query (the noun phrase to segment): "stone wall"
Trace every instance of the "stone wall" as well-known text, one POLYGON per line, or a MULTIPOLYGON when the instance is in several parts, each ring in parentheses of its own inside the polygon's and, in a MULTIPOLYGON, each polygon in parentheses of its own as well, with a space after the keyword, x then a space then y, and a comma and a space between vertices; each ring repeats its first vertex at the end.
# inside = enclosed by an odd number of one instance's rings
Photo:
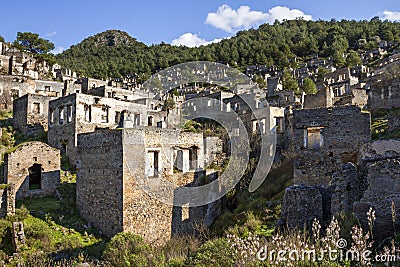
POLYGON ((396 131, 397 129, 399 132, 400 128, 400 110, 396 110, 398 111, 393 111, 388 114, 388 132, 396 131))
POLYGON ((393 140, 380 140, 369 143, 362 147, 360 154, 361 159, 359 164, 362 171, 362 176, 366 179, 367 185, 366 189, 359 201, 355 202, 353 207, 354 213, 361 222, 363 226, 367 227, 367 213, 371 207, 376 211, 376 220, 374 224, 374 236, 381 240, 391 236, 395 227, 396 231, 400 231, 400 140, 393 140))
POLYGON ((368 96, 365 89, 352 89, 351 92, 338 96, 334 96, 333 89, 329 86, 319 90, 317 94, 313 95, 304 95, 304 109, 327 108, 335 106, 343 106, 352 105, 357 106, 363 109, 366 107, 368 100, 368 96))
POLYGON ((377 82, 372 85, 369 93, 368 106, 369 110, 389 109, 396 108, 400 108, 400 78, 396 78, 389 81, 381 82, 377 82))
POLYGON ((396 231, 400 230, 400 160, 400 140, 393 139, 387 140, 370 141, 361 146, 357 165, 350 163, 343 164, 338 172, 334 173, 330 186, 297 186, 291 187, 286 190, 282 207, 282 217, 279 225, 293 228, 310 227, 312 221, 315 217, 325 226, 331 221, 331 216, 341 214, 354 213, 364 228, 368 228, 367 212, 372 208, 375 212, 376 218, 373 229, 375 241, 379 242, 393 235, 394 226, 396 231))
POLYGON ((67 155, 74 165, 77 159, 77 134, 92 132, 97 128, 113 128, 122 127, 122 121, 129 121, 131 126, 139 124, 146 127, 148 120, 146 106, 134 103, 109 98, 105 98, 82 94, 72 94, 49 102, 49 121, 48 141, 50 145, 61 150, 61 155, 67 155), (136 122, 136 115, 140 118, 136 122))
POLYGON ((22 76, 10 75, 0 75, 0 110, 4 110, 11 111, 13 108, 13 101, 27 94, 33 94, 47 96, 57 97, 61 96, 64 85, 63 83, 30 79, 22 76))
POLYGON ((349 162, 357 163, 359 146, 364 143, 370 140, 370 114, 361 112, 360 108, 353 106, 347 106, 328 109, 295 110, 293 117, 293 137, 295 158, 294 163, 294 178, 296 184, 317 185, 329 185, 333 173, 339 171, 341 164, 349 162))
POLYGON ((314 219, 316 219, 320 222, 323 222, 324 217, 323 210, 323 197, 320 190, 316 187, 304 186, 293 186, 286 189, 282 205, 282 213, 280 221, 278 222, 279 226, 286 227, 293 229, 304 229, 304 227, 310 228, 314 219))
MULTIPOLYGON (((9 69, 10 57, 8 56, 2 55, 1 51, 0 53, 0 73, 4 74, 8 74, 9 73, 9 69)), ((1 48, 2 44, 0 41, 0 46, 1 48)))
POLYGON ((55 99, 52 97, 37 95, 27 94, 13 101, 13 126, 20 131, 26 135, 36 135, 40 133, 48 131, 48 111, 49 101, 55 99))
POLYGON ((31 80, 21 77, 17 76, 5 75, 0 75, 0 110, 12 111, 13 105, 13 100, 18 98, 28 93, 34 93, 34 84, 33 80, 31 80))
POLYGON ((101 86, 107 86, 109 82, 105 81, 91 78, 82 78, 81 81, 82 81, 81 86, 81 92, 85 94, 88 94, 90 90, 94 89, 101 86))
POLYGON ((124 89, 116 88, 108 86, 101 86, 94 89, 88 90, 88 94, 96 96, 111 98, 113 98, 119 100, 126 100, 131 101, 143 98, 143 96, 137 95, 136 95, 134 91, 132 91, 124 89))
POLYGON ((223 141, 217 137, 206 137, 205 139, 204 137, 205 162, 205 166, 209 166, 213 163, 214 163, 218 164, 218 160, 223 152, 223 141))
POLYGON ((39 80, 35 80, 35 92, 36 94, 45 95, 56 97, 61 97, 65 86, 64 83, 60 82, 50 81, 39 80))
POLYGON ((15 186, 15 191, 17 199, 22 199, 26 197, 37 197, 53 195, 60 182, 60 155, 59 151, 41 142, 28 142, 20 145, 13 152, 6 154, 4 164, 6 166, 5 171, 5 183, 12 184, 15 186))
POLYGON ((345 214, 353 212, 353 203, 360 200, 365 189, 365 183, 359 175, 358 171, 357 166, 352 163, 347 163, 342 165, 342 168, 337 173, 333 174, 332 185, 333 192, 332 196, 331 209, 331 214, 336 216, 340 214, 345 214))
MULTIPOLYGON (((157 197, 146 192, 142 186, 143 182, 152 187, 165 186, 166 180, 178 186, 194 186, 199 185, 203 172, 199 171, 203 168, 203 157, 204 151, 202 134, 186 133, 180 133, 176 130, 139 127, 134 129, 114 130, 100 130, 93 133, 80 134, 78 137, 79 159, 77 167, 77 205, 83 217, 97 227, 105 234, 110 237, 120 231, 128 231, 140 235, 147 241, 157 245, 164 243, 174 235, 180 233, 193 232, 194 224, 203 222, 209 225, 220 212, 219 204, 215 203, 200 207, 177 207, 161 202, 157 197), (189 162, 182 164, 187 166, 196 165, 192 170, 174 170, 175 159, 177 150, 184 150, 197 147, 197 163, 189 162), (151 164, 158 154, 157 167, 151 164), (152 154, 157 150, 157 154, 152 154)), ((174 195, 174 191, 166 189, 165 193, 174 195)))
POLYGON ((266 98, 268 102, 271 106, 282 107, 288 107, 294 105, 296 101, 296 98, 293 90, 280 90, 282 91, 268 92, 266 98))
POLYGON ((123 174, 123 164, 122 131, 99 130, 93 133, 87 134, 80 134, 78 138, 78 149, 77 178, 77 188, 76 192, 77 196, 76 203, 81 216, 94 226, 102 231, 105 235, 110 237, 123 230, 123 174))
POLYGON ((13 215, 15 212, 15 195, 14 186, 11 184, 1 184, 0 187, 0 218, 4 218, 6 216, 13 215))
POLYGON ((368 103, 368 95, 365 89, 353 89, 351 93, 352 95, 352 100, 351 104, 360 107, 361 109, 365 109, 368 103))
POLYGON ((332 102, 334 95, 332 89, 328 86, 320 90, 314 95, 305 95, 304 100, 304 104, 303 102, 304 109, 323 108, 333 107, 333 102, 332 102))

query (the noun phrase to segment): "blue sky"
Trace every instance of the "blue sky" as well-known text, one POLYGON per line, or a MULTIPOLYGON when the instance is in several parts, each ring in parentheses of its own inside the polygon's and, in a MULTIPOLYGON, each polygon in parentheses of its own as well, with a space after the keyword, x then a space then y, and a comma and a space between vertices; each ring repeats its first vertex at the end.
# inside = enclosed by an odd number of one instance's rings
POLYGON ((239 30, 255 27, 261 24, 284 18, 289 19, 301 16, 307 19, 319 20, 342 19, 369 20, 376 15, 384 19, 400 21, 400 0, 348 0, 324 1, 302 0, 267 0, 231 1, 209 0, 197 1, 169 0, 125 1, 121 0, 105 1, 78 0, 62 1, 29 1, 21 0, 16 2, 6 1, 1 4, 0 33, 7 41, 13 41, 18 31, 28 31, 37 33, 41 36, 55 43, 57 52, 79 42, 85 38, 108 29, 119 29, 127 32, 132 36, 147 44, 157 44, 161 42, 194 46, 204 44, 211 41, 232 36, 239 30))

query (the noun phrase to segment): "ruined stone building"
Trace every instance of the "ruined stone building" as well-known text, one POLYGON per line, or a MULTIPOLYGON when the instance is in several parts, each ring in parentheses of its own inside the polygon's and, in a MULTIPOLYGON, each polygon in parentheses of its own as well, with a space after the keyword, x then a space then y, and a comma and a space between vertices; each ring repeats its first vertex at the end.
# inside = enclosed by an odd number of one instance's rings
POLYGON ((318 91, 316 94, 305 95, 304 98, 303 108, 305 109, 324 108, 328 108, 338 106, 357 106, 361 108, 361 109, 365 109, 367 105, 368 101, 368 95, 366 89, 356 88, 351 88, 348 93, 345 93, 341 95, 335 96, 334 89, 330 86, 326 86, 318 91))
MULTIPOLYGON (((184 208, 176 207, 163 203, 155 196, 147 193, 141 184, 144 180, 149 186, 162 187, 164 182, 168 181, 178 186, 189 186, 200 185, 202 181, 198 176, 204 166, 204 143, 202 134, 181 132, 176 130, 142 127, 137 127, 132 129, 110 130, 104 130, 78 135, 78 148, 77 205, 81 215, 109 237, 121 231, 128 231, 140 235, 146 240, 152 243, 159 244, 165 243, 172 235, 186 232, 192 230, 195 222, 206 222, 210 224, 218 213, 218 208, 212 208, 211 205, 194 208, 184 208)), ((173 193, 166 188, 166 194, 173 193)))
MULTIPOLYGON (((9 58, 8 69, 8 70, 7 74, 12 75, 19 75, 32 78, 33 79, 39 79, 38 74, 35 70, 36 60, 32 57, 27 54, 22 52, 16 48, 9 48, 4 52, 4 56, 9 58)), ((8 63, 4 64, 4 62, 2 66, 4 70, 6 68, 8 63)))
POLYGON ((333 100, 335 96, 334 95, 333 90, 331 87, 327 86, 318 91, 316 94, 309 94, 304 96, 304 101, 303 105, 304 109, 329 108, 333 107, 333 100))
POLYGON ((357 163, 358 159, 358 153, 360 146, 370 140, 371 132, 370 128, 371 122, 370 113, 362 112, 359 107, 351 106, 314 109, 294 110, 293 115, 293 137, 295 157, 294 168, 294 178, 296 184, 315 185, 329 185, 333 173, 337 172, 340 168, 341 164, 349 162, 357 163))
POLYGON ((39 142, 28 142, 20 145, 13 151, 5 155, 4 164, 4 184, 12 184, 17 199, 22 199, 28 197, 35 197, 50 196, 54 194, 56 189, 60 183, 60 153, 57 149, 53 148, 46 144, 39 142))
POLYGON ((64 86, 62 83, 51 81, 45 81, 29 79, 29 78, 11 75, 0 75, 0 110, 12 111, 13 107, 13 101, 27 94, 55 97, 59 97, 62 96, 64 86))
POLYGON ((54 79, 59 80, 63 82, 68 81, 73 81, 77 80, 78 76, 77 76, 76 72, 73 71, 69 69, 63 67, 57 64, 54 64, 52 67, 53 77, 54 79))
POLYGON ((388 77, 384 78, 384 75, 381 75, 375 78, 375 79, 371 86, 371 90, 369 92, 369 97, 368 106, 370 110, 389 109, 396 108, 400 108, 400 79, 397 75, 399 74, 393 74, 393 77, 388 77))
POLYGON ((271 91, 273 92, 268 91, 266 97, 267 100, 270 105, 278 107, 289 107, 293 106, 297 103, 300 103, 300 101, 295 95, 293 90, 282 90, 280 91, 271 91))
POLYGON ((50 101, 49 106, 49 114, 48 141, 50 145, 61 150, 61 155, 67 155, 73 164, 77 158, 77 135, 83 133, 92 132, 99 128, 110 128, 140 126, 148 126, 147 107, 143 105, 125 101, 121 101, 111 98, 98 97, 90 95, 82 94, 73 94, 50 101))
MULTIPOLYGON (((394 231, 399 231, 400 227, 400 140, 394 139, 389 140, 380 140, 367 143, 360 149, 360 159, 358 163, 358 169, 359 185, 355 183, 354 187, 361 191, 358 198, 353 202, 352 210, 364 227, 368 227, 367 213, 371 206, 376 213, 376 220, 374 224, 374 235, 381 240, 392 237, 394 231)), ((350 177, 344 176, 344 180, 348 182, 350 177)), ((343 196, 347 195, 341 192, 343 196)))
POLYGON ((108 86, 101 86, 96 88, 88 90, 88 94, 96 96, 111 98, 113 98, 119 100, 125 100, 132 101, 143 98, 150 97, 148 98, 153 98, 152 94, 150 96, 147 94, 142 96, 133 91, 119 88, 116 88, 108 86))
POLYGON ((351 75, 351 73, 350 68, 343 68, 335 71, 331 73, 324 75, 324 85, 331 87, 333 91, 334 96, 337 97, 346 94, 350 93, 351 87, 359 82, 358 78, 351 75))
POLYGON ((379 242, 392 236, 394 230, 398 231, 400 227, 399 219, 400 215, 400 189, 399 185, 400 173, 400 140, 386 140, 370 141, 360 147, 358 162, 354 163, 349 162, 344 164, 333 174, 330 185, 296 185, 286 189, 282 207, 282 216, 279 224, 286 227, 301 229, 305 226, 310 227, 314 219, 318 219, 325 227, 330 221, 332 216, 353 213, 364 227, 368 228, 367 212, 372 208, 375 212, 376 218, 373 229, 375 240, 379 242))
POLYGON ((27 135, 37 135, 40 133, 47 132, 48 128, 48 109, 50 101, 56 99, 55 97, 45 96, 39 95, 27 94, 13 101, 13 126, 24 134, 27 135))

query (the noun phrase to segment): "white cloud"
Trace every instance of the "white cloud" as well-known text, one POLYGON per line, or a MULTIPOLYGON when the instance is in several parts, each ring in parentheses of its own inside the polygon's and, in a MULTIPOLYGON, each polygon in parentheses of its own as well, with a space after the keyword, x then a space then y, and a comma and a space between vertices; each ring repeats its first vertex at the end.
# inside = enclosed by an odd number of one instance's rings
POLYGON ((55 47, 55 49, 51 51, 53 54, 57 54, 61 53, 65 50, 64 47, 60 46, 59 47, 55 47))
POLYGON ((383 20, 396 21, 400 21, 400 12, 390 11, 386 10, 379 14, 379 15, 383 20))
POLYGON ((242 6, 238 9, 234 10, 229 6, 225 4, 218 8, 217 13, 209 13, 206 19, 205 23, 213 26, 219 29, 221 29, 227 32, 232 32, 237 29, 244 28, 249 28, 262 22, 266 20, 268 14, 258 11, 251 11, 249 6, 242 6))
POLYGON ((178 46, 197 47, 202 45, 206 45, 217 42, 221 41, 223 39, 216 39, 212 41, 208 41, 199 37, 197 34, 187 33, 185 33, 180 36, 172 41, 172 45, 178 46))
POLYGON ((276 19, 282 21, 283 19, 292 20, 301 17, 306 20, 312 20, 312 15, 306 15, 303 11, 296 9, 289 9, 288 7, 278 6, 272 8, 266 13, 259 11, 252 11, 249 6, 242 6, 236 10, 225 4, 218 8, 217 13, 209 13, 205 21, 206 24, 209 24, 217 28, 231 33, 238 30, 245 29, 249 29, 250 27, 257 26, 263 23, 273 23, 276 19))
POLYGON ((296 9, 290 9, 287 7, 280 6, 276 6, 269 10, 268 15, 266 22, 271 23, 272 23, 276 20, 277 20, 281 21, 285 19, 288 20, 293 20, 297 18, 302 18, 305 20, 312 20, 312 16, 310 15, 306 15, 303 11, 296 9))
POLYGON ((51 37, 56 35, 58 33, 56 32, 49 32, 51 33, 46 33, 46 37, 51 37))

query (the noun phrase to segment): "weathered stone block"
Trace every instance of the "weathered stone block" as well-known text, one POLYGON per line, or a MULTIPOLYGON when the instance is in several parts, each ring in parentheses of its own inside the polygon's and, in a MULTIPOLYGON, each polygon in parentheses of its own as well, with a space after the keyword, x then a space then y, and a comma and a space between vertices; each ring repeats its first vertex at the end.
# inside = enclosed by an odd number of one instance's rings
POLYGON ((282 205, 282 216, 281 218, 283 226, 285 226, 291 229, 297 228, 302 230, 305 226, 309 228, 312 224, 313 220, 316 219, 321 222, 323 222, 324 215, 323 214, 323 198, 320 190, 314 187, 306 186, 293 186, 286 189, 282 205))
POLYGON ((338 172, 333 175, 332 183, 333 191, 331 203, 331 215, 337 215, 343 213, 352 212, 353 208, 353 203, 361 198, 362 194, 361 189, 361 184, 358 173, 357 167, 352 163, 348 163, 343 165, 342 166, 342 170, 338 172))

